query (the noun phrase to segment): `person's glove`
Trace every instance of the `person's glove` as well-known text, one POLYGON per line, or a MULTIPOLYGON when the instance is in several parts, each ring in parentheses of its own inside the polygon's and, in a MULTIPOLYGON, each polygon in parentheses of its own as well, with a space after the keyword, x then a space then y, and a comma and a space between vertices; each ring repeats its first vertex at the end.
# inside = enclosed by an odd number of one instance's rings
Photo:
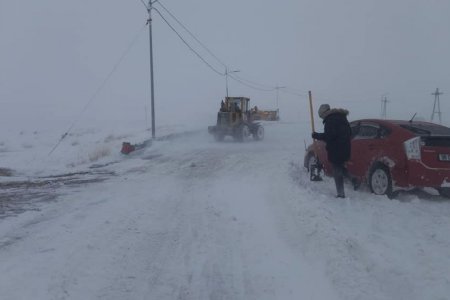
POLYGON ((312 136, 312 138, 317 140, 318 138, 319 140, 319 133, 315 132, 313 132, 311 136, 312 136))

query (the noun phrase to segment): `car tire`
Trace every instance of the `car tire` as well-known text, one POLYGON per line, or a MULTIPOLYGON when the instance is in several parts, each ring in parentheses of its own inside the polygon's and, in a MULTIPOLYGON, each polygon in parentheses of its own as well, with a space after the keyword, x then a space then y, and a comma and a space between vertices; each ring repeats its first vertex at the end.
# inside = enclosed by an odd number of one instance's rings
POLYGON ((382 164, 376 164, 372 169, 369 175, 369 185, 371 192, 377 195, 387 195, 389 199, 394 199, 397 194, 396 192, 393 192, 392 182, 392 178, 388 167, 382 164))
POLYGON ((448 187, 440 187, 442 188, 438 188, 438 191, 441 196, 446 198, 450 198, 450 188, 448 187))
POLYGON ((310 181, 321 181, 322 179, 322 170, 320 162, 317 157, 313 153, 309 153, 307 157, 307 165, 306 167, 309 175, 310 181))

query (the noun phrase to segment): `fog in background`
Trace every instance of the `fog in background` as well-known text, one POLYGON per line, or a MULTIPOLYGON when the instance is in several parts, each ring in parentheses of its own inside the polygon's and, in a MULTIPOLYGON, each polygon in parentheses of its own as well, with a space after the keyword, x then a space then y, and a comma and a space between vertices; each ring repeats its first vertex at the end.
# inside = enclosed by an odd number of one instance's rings
MULTIPOLYGON (((251 105, 274 110, 277 104, 275 86, 289 87, 279 90, 279 107, 282 120, 301 121, 309 126, 307 91, 313 92, 315 110, 322 103, 350 109, 350 119, 381 116, 381 95, 387 95, 387 118, 409 118, 415 113, 429 121, 435 97, 430 94, 438 87, 444 94, 440 96, 443 123, 450 126, 450 38, 450 2, 446 0, 366 0, 327 1, 323 0, 287 0, 279 2, 265 0, 227 1, 196 0, 188 1, 160 0, 162 4, 188 28, 208 49, 241 78, 263 85, 244 85, 229 78, 229 95, 251 97, 251 105)), ((140 0, 63 1, 59 0, 26 1, 0 0, 0 124, 3 129, 58 128, 62 133, 75 121, 75 128, 89 125, 146 128, 150 127, 149 46, 146 8, 140 0), (131 48, 98 94, 93 96, 131 44, 131 48)), ((221 99, 225 96, 225 77, 217 74, 186 46, 157 13, 153 11, 153 31, 156 119, 157 126, 168 124, 193 125, 205 128, 214 123, 221 99)), ((192 47, 215 69, 223 73, 225 67, 204 49, 156 2, 156 7, 192 47)))

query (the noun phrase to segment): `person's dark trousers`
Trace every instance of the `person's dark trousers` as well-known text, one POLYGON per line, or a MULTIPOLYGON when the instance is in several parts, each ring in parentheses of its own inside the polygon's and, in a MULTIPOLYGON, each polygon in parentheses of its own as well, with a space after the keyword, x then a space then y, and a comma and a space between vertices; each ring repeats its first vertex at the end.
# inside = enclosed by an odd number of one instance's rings
POLYGON ((349 178, 349 174, 347 169, 345 168, 344 163, 338 164, 333 163, 333 175, 336 187, 337 195, 338 198, 345 198, 344 185, 344 177, 345 177, 349 178))

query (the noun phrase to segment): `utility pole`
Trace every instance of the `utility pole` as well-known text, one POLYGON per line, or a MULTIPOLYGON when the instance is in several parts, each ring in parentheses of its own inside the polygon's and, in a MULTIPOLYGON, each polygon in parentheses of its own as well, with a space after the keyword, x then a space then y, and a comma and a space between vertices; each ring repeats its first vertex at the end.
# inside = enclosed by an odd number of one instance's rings
POLYGON ((151 0, 149 0, 148 3, 147 9, 148 13, 148 18, 147 23, 149 26, 149 37, 150 59, 150 78, 151 100, 151 104, 152 126, 152 137, 154 140, 155 136, 155 119, 154 98, 154 84, 153 63, 153 57, 152 36, 152 19, 151 15, 152 5, 153 4, 151 0))
POLYGON ((386 95, 383 95, 381 98, 382 107, 381 108, 381 117, 385 119, 386 119, 387 115, 387 102, 389 102, 386 95))
POLYGON ((233 73, 240 72, 240 70, 238 70, 228 71, 228 70, 227 66, 225 69, 226 85, 226 96, 228 99, 228 74, 233 73))
POLYGON ((435 113, 436 114, 438 114, 439 119, 439 123, 442 123, 441 118, 440 102, 439 95, 441 95, 444 93, 440 92, 439 93, 439 88, 436 88, 435 92, 431 94, 435 96, 435 98, 433 107, 433 111, 431 117, 431 121, 433 121, 435 113), (436 109, 437 106, 437 111, 436 109))
POLYGON ((287 88, 284 86, 278 86, 278 84, 275 88, 276 92, 276 108, 279 109, 279 89, 287 88))

